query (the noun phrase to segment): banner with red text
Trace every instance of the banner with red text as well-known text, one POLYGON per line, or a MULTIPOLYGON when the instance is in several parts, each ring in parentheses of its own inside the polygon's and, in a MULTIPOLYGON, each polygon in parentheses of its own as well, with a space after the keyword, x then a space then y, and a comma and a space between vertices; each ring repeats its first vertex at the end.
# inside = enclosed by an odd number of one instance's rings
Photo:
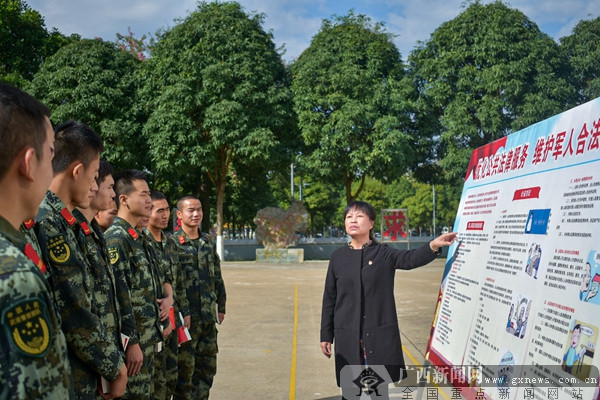
POLYGON ((595 351, 598 344, 600 320, 600 98, 521 130, 475 150, 471 157, 454 228, 460 240, 450 248, 426 355, 428 361, 447 376, 453 375, 453 386, 466 398, 517 399, 597 399, 600 357, 595 351))

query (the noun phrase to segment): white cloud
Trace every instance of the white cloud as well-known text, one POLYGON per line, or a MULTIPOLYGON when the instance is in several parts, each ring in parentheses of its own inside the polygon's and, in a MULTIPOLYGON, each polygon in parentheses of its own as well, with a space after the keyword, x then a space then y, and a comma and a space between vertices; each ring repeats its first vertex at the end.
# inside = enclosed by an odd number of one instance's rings
POLYGON ((418 41, 427 41, 436 28, 440 26, 441 24, 454 18, 465 9, 461 7, 462 1, 427 0, 416 3, 408 1, 399 10, 402 14, 395 12, 391 12, 385 16, 387 23, 386 25, 390 31, 399 34, 395 41, 401 53, 403 59, 406 60, 409 54, 417 45, 418 41))
MULTIPOLYGON (((428 41, 432 32, 444 22, 454 18, 470 4, 462 0, 243 0, 238 1, 247 12, 257 12, 265 14, 264 30, 273 32, 275 44, 279 47, 285 43, 286 53, 284 57, 288 60, 296 57, 309 46, 312 37, 318 33, 323 18, 329 18, 333 15, 345 15, 351 7, 359 14, 366 14, 375 22, 384 22, 388 32, 397 35, 395 42, 405 60, 419 41, 428 41)), ((65 35, 77 33, 84 37, 101 37, 106 40, 114 40, 116 32, 126 33, 129 26, 137 37, 149 33, 153 34, 160 28, 172 27, 175 19, 184 18, 198 6, 195 0, 25 0, 34 9, 38 10, 45 17, 47 28, 55 27, 65 35)), ((507 4, 522 11, 545 32, 555 39, 571 34, 572 29, 580 20, 599 16, 600 0, 542 0, 533 2, 529 0, 508 0, 507 4)), ((482 0, 487 3, 495 0, 482 0)))
POLYGON ((264 27, 266 31, 272 31, 274 36, 274 40, 277 47, 285 46, 285 51, 284 58, 288 60, 298 57, 301 53, 309 44, 312 38, 318 31, 320 27, 322 18, 318 15, 314 15, 314 8, 322 7, 323 1, 287 1, 269 0, 265 1, 255 0, 243 0, 239 2, 248 13, 258 12, 265 14, 264 27))
POLYGON ((174 25, 173 19, 184 16, 196 7, 196 2, 192 0, 182 0, 174 2, 167 0, 131 0, 127 1, 109 0, 96 1, 92 0, 26 0, 30 7, 39 11, 45 19, 47 28, 55 27, 62 33, 67 35, 77 33, 84 37, 101 37, 106 40, 114 40, 116 32, 125 33, 129 27, 139 36, 146 33, 155 33, 157 29, 174 25))

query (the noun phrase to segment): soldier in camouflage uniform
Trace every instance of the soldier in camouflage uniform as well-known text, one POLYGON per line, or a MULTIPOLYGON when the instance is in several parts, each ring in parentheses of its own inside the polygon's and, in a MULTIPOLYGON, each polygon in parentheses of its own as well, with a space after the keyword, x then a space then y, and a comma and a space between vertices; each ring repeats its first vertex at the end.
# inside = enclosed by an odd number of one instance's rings
POLYGON ((113 223, 105 233, 110 261, 117 281, 119 302, 130 301, 136 324, 136 332, 125 333, 131 337, 126 353, 129 380, 125 398, 130 399, 153 399, 153 389, 154 356, 162 345, 162 338, 160 324, 160 309, 157 300, 162 297, 161 281, 152 266, 150 257, 139 230, 135 228, 142 217, 149 218, 152 206, 145 174, 136 170, 127 170, 115 175, 115 189, 118 207, 118 214, 113 223))
POLYGON ((52 179, 51 164, 54 136, 50 122, 48 108, 23 91, 0 82, 0 188, 0 280, 0 399, 69 399, 74 398, 65 338, 60 328, 60 319, 53 306, 51 289, 43 275, 46 266, 18 229, 23 221, 35 217, 40 203, 52 179))
MULTIPOLYGON (((164 194, 156 191, 151 191, 151 196, 153 203, 152 213, 147 230, 149 241, 153 247, 156 254, 160 256, 160 261, 166 274, 170 276, 174 302, 172 313, 175 323, 173 330, 182 326, 179 316, 180 311, 188 322, 189 330, 189 306, 187 298, 182 290, 184 278, 179 263, 176 243, 162 230, 168 227, 170 212, 169 205, 164 194)), ((178 374, 178 337, 175 330, 165 341, 164 357, 165 383, 165 397, 155 397, 170 399, 174 393, 178 374)))
POLYGON ((177 217, 181 220, 181 230, 173 235, 177 245, 180 263, 185 278, 184 287, 191 314, 191 322, 190 333, 193 340, 181 346, 178 359, 179 373, 176 391, 176 398, 185 399, 207 399, 216 373, 216 357, 218 352, 216 323, 221 323, 225 315, 226 292, 220 269, 220 261, 215 244, 208 234, 202 233, 199 229, 203 215, 200 201, 192 196, 185 196, 178 201, 177 217))
POLYGON ((93 191, 97 190, 95 179, 98 169, 100 153, 103 149, 102 141, 98 134, 83 123, 70 121, 56 128, 55 137, 55 153, 52 163, 53 177, 51 185, 42 203, 37 217, 36 230, 44 260, 48 266, 55 299, 61 314, 63 331, 69 345, 69 354, 76 397, 82 399, 98 399, 100 377, 104 377, 110 384, 110 395, 119 398, 124 392, 127 380, 127 372, 122 355, 111 333, 107 332, 103 324, 93 294, 95 289, 85 253, 80 244, 85 241, 83 229, 72 214, 75 207, 88 208, 93 191))
POLYGON ((114 201, 115 193, 113 189, 114 183, 112 166, 106 160, 101 160, 96 181, 98 188, 87 209, 74 209, 73 214, 82 227, 85 240, 81 245, 85 252, 87 260, 91 267, 91 273, 94 289, 94 296, 98 313, 106 330, 110 334, 118 348, 124 353, 124 344, 121 337, 122 323, 131 329, 135 329, 135 321, 132 308, 127 306, 122 312, 117 300, 115 275, 109 261, 107 248, 103 232, 94 217, 98 212, 109 208, 114 201))
POLYGON ((150 217, 142 217, 137 228, 141 233, 140 237, 148 255, 151 267, 154 273, 161 285, 162 290, 157 292, 157 301, 159 304, 159 313, 160 325, 163 341, 162 350, 154 355, 153 386, 153 391, 154 399, 163 399, 167 398, 167 391, 166 352, 165 345, 166 341, 170 336, 173 330, 169 318, 169 312, 173 305, 173 293, 171 283, 172 280, 170 272, 163 259, 161 251, 154 245, 154 241, 148 229, 150 217))
POLYGON ((105 232, 112 224, 117 213, 116 203, 114 199, 113 199, 108 209, 100 211, 96 214, 94 218, 103 232, 105 232))

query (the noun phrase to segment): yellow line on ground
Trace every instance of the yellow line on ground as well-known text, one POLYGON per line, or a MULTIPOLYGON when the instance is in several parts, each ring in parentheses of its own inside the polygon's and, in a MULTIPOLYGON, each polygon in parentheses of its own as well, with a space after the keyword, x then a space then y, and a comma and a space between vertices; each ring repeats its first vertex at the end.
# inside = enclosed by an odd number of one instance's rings
POLYGON ((296 371, 297 349, 297 339, 298 317, 298 285, 296 282, 294 289, 294 316, 293 333, 292 352, 292 356, 290 377, 289 396, 289 400, 295 400, 296 392, 296 371))
MULTIPOLYGON (((413 363, 416 366, 422 367, 421 366, 418 362, 407 349, 403 344, 402 348, 404 352, 413 363)), ((438 394, 439 393, 447 400, 451 400, 446 393, 442 390, 438 390, 438 394)), ((432 382, 433 384, 436 388, 441 389, 435 382, 432 382)))

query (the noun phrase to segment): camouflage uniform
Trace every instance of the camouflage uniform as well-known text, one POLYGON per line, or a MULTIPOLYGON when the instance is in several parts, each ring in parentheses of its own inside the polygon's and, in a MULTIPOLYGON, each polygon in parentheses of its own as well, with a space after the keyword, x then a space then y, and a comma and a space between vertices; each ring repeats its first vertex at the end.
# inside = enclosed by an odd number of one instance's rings
POLYGON ((124 334, 131 336, 130 344, 139 344, 144 356, 142 368, 137 375, 129 377, 126 392, 124 398, 131 399, 148 399, 153 398, 153 378, 155 345, 163 339, 159 326, 159 307, 156 299, 162 297, 161 282, 152 265, 150 256, 139 231, 134 228, 125 220, 116 216, 114 222, 105 233, 105 239, 107 244, 110 261, 117 281, 117 289, 121 297, 119 302, 126 301, 123 296, 129 294, 136 325, 135 331, 129 331, 124 334))
POLYGON ((215 244, 206 233, 201 233, 198 239, 190 240, 182 229, 173 235, 178 248, 180 263, 184 277, 184 288, 189 305, 191 320, 190 332, 192 340, 183 344, 180 348, 178 361, 179 373, 175 397, 185 399, 208 399, 209 393, 216 370, 216 356, 218 351, 216 322, 217 318, 217 308, 219 313, 225 313, 226 292, 220 269, 220 261, 215 244))
MULTIPOLYGON (((160 284, 161 290, 164 283, 172 284, 171 270, 167 261, 163 256, 161 245, 155 241, 148 229, 143 228, 141 236, 145 247, 151 259, 151 264, 157 274, 160 284)), ((153 378, 154 390, 153 394, 155 399, 170 399, 170 394, 167 398, 167 362, 168 344, 173 336, 172 333, 168 338, 163 340, 163 350, 155 355, 154 369, 153 378)), ((160 322, 161 330, 167 328, 170 323, 168 318, 160 322)), ((162 290, 159 298, 163 298, 162 290)))
MULTIPOLYGON (((79 210, 75 209, 72 214, 77 220, 81 227, 84 234, 85 241, 80 244, 91 267, 91 274, 93 282, 95 304, 100 318, 106 330, 109 334, 118 348, 122 351, 124 351, 121 338, 121 318, 120 309, 117 302, 116 293, 115 278, 108 257, 108 252, 102 230, 94 218, 89 225, 85 217, 79 210)), ((124 353, 122 355, 124 359, 124 353)))
POLYGON ((4 218, 0 217, 0 368, 0 399, 69 399, 74 398, 65 338, 60 328, 60 320, 52 305, 51 289, 42 273, 46 267, 22 234, 13 227, 4 218))
MULTIPOLYGON (((186 296, 181 290, 184 278, 180 267, 176 243, 163 232, 161 238, 160 242, 156 241, 149 231, 145 230, 149 242, 162 265, 163 272, 170 280, 173 291, 175 320, 176 326, 171 334, 165 341, 163 365, 162 366, 165 372, 164 379, 165 388, 164 393, 166 399, 170 399, 174 393, 178 374, 178 340, 177 329, 182 325, 178 314, 189 315, 189 305, 186 296)), ((155 380, 155 392, 157 385, 155 380)), ((156 398, 162 398, 156 394, 156 398)))
POLYGON ((36 234, 34 229, 35 223, 35 219, 30 219, 25 221, 21 225, 20 230, 24 235, 28 243, 30 243, 38 255, 41 255, 42 253, 36 234))
POLYGON ((100 375, 111 382, 118 377, 123 361, 122 354, 112 338, 101 322, 93 294, 94 290, 90 267, 80 246, 83 233, 82 228, 57 195, 48 190, 39 210, 36 229, 44 260, 48 265, 50 281, 56 302, 61 314, 62 328, 69 346, 69 360, 71 365, 76 398, 93 399, 99 398, 98 387, 100 375))

